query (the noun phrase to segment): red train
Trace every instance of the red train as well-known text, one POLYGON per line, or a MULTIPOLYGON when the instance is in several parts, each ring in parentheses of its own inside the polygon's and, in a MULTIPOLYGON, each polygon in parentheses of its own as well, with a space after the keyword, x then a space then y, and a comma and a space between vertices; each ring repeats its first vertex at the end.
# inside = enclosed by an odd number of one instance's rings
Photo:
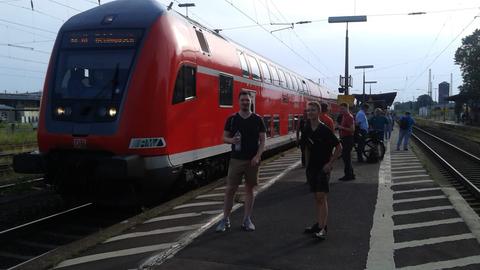
POLYGON ((38 133, 39 153, 15 156, 14 169, 18 172, 28 173, 41 172, 65 194, 77 193, 80 187, 93 191, 102 186, 112 187, 112 183, 123 181, 136 191, 168 190, 176 181, 186 181, 225 171, 230 147, 222 142, 221 136, 226 117, 238 110, 237 97, 240 90, 251 91, 254 97, 253 110, 263 118, 268 129, 267 150, 293 142, 298 121, 307 100, 333 101, 334 95, 314 82, 251 51, 188 18, 169 10, 153 0, 118 0, 81 13, 68 20, 59 31, 51 57, 43 92, 38 133))

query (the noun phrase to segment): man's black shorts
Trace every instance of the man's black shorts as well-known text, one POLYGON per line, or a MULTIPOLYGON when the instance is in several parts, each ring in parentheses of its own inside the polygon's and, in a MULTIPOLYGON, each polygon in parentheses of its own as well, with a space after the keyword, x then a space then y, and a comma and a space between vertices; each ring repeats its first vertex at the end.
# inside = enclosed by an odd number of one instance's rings
POLYGON ((328 193, 329 191, 329 187, 330 173, 325 173, 323 170, 323 165, 322 168, 315 168, 313 169, 307 168, 306 173, 307 181, 310 187, 311 192, 323 192, 328 193))

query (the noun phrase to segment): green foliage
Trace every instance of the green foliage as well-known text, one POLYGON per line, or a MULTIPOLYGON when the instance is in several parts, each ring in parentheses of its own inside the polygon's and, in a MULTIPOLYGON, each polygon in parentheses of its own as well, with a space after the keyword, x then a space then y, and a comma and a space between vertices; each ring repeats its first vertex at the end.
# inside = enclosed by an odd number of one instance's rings
POLYGON ((0 151, 2 147, 2 146, 9 145, 19 145, 35 143, 37 140, 37 133, 31 128, 16 128, 12 134, 12 130, 8 127, 3 127, 5 128, 0 128, 0 151))
POLYGON ((459 88, 461 93, 467 95, 471 98, 475 100, 480 100, 480 30, 476 29, 471 35, 467 36, 462 39, 462 44, 457 50, 455 54, 455 64, 459 65, 462 73, 463 80, 463 84, 459 88))
POLYGON ((434 103, 432 98, 429 95, 425 94, 424 95, 420 95, 417 99, 417 108, 430 106, 434 103))

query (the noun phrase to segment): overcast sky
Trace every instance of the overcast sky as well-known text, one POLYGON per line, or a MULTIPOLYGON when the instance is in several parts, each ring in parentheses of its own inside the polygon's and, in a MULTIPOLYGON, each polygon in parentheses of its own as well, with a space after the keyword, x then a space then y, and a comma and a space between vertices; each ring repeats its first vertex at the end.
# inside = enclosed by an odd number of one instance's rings
MULTIPOLYGON (((221 33, 257 52, 308 77, 321 82, 331 89, 338 89, 338 76, 344 72, 345 38, 345 24, 327 24, 328 16, 357 15, 368 15, 368 22, 349 24, 350 48, 350 69, 354 82, 352 93, 362 93, 362 72, 354 69, 355 65, 374 65, 375 69, 367 70, 366 79, 378 81, 372 88, 372 93, 399 91, 397 101, 411 100, 427 91, 428 79, 428 68, 432 69, 433 87, 437 88, 441 81, 450 81, 450 73, 453 73, 453 94, 458 93, 457 87, 463 82, 458 66, 454 65, 454 53, 461 43, 461 38, 472 33, 480 24, 480 18, 474 19, 480 12, 480 1, 466 0, 405 0, 401 1, 379 0, 339 0, 333 1, 298 0, 189 0, 197 5, 188 12, 191 17, 211 28, 225 29, 221 33), (288 29, 270 34, 269 31, 286 27, 269 24, 301 21, 314 21, 309 24, 296 25, 294 29, 288 29), (426 15, 406 15, 411 12, 426 12, 426 15), (262 24, 265 29, 255 25, 262 24)), ((0 0, 0 33, 3 38, 0 42, 0 89, 14 92, 37 91, 42 89, 47 64, 56 33, 64 21, 75 14, 96 6, 96 0, 33 0, 34 12, 30 6, 30 0, 0 0), (7 44, 26 47, 12 47, 7 44)), ((174 9, 184 14, 185 8, 178 8, 176 1, 174 9)), ((169 0, 158 0, 165 5, 169 0)), ((102 0, 102 4, 111 1, 102 0)))

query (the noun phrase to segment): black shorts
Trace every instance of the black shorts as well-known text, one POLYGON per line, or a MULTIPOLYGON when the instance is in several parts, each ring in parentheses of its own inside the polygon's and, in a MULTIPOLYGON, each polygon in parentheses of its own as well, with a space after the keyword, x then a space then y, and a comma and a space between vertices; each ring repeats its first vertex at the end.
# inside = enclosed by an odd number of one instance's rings
POLYGON ((306 173, 307 181, 310 187, 310 191, 313 192, 323 192, 328 193, 329 191, 329 187, 330 173, 324 173, 323 168, 321 169, 311 169, 307 168, 306 173))

